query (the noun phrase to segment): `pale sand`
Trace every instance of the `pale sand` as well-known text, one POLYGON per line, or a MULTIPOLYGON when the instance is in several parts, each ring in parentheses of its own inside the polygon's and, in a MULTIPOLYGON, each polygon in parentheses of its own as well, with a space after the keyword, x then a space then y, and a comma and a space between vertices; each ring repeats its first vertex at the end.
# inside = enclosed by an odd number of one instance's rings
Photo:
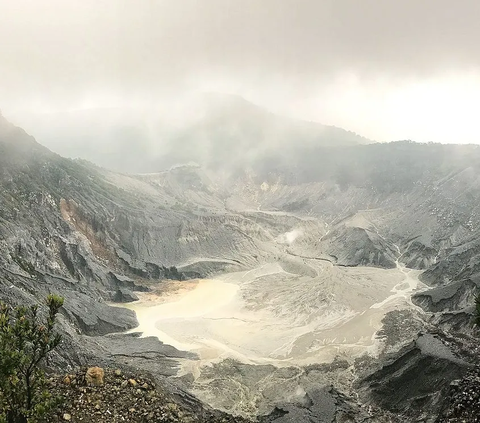
POLYGON ((159 329, 161 322, 169 320, 173 321, 178 320, 198 319, 206 315, 210 315, 230 302, 240 288, 236 285, 214 280, 202 280, 196 283, 194 289, 183 288, 174 295, 168 293, 163 296, 158 296, 155 302, 155 295, 150 293, 141 295, 140 301, 124 305, 135 311, 139 325, 134 331, 143 333, 143 336, 156 336, 163 342, 182 350, 190 350, 198 348, 197 344, 186 342, 184 338, 180 340, 159 329))
POLYGON ((412 308, 410 296, 417 289, 419 272, 398 267, 391 270, 368 268, 344 268, 334 267, 327 263, 307 260, 307 264, 319 272, 316 278, 298 276, 284 272, 279 264, 270 264, 254 270, 223 275, 221 280, 200 280, 195 284, 189 282, 173 296, 167 293, 157 297, 153 294, 143 294, 141 300, 126 306, 136 312, 140 324, 134 331, 143 332, 143 336, 156 336, 162 341, 179 349, 196 352, 202 360, 186 365, 190 369, 229 357, 248 363, 270 363, 278 365, 305 364, 332 360, 335 356, 342 355, 354 357, 367 352, 376 354, 380 342, 375 335, 381 327, 381 321, 387 312, 395 309, 412 308))

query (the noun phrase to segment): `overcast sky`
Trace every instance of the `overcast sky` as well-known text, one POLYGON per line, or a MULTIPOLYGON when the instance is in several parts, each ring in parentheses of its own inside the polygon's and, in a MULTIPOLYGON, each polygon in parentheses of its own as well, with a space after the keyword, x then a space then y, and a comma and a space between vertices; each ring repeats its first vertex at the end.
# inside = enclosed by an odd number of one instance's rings
POLYGON ((279 113, 340 126, 377 140, 412 139, 423 141, 458 142, 480 142, 480 127, 477 123, 480 104, 480 0, 103 0, 0 0, 0 107, 6 116, 28 110, 43 112, 93 107, 130 106, 148 107, 167 102, 183 93, 200 90, 236 93, 279 113))

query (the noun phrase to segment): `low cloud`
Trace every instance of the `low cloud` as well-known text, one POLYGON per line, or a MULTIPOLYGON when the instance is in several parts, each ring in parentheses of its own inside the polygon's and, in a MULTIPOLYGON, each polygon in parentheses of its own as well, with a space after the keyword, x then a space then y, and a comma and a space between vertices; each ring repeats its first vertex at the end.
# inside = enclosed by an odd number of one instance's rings
POLYGON ((24 116, 27 111, 38 113, 114 107, 160 110, 185 93, 209 90, 238 94, 275 112, 345 127, 373 139, 389 140, 407 137, 424 141, 429 140, 471 142, 480 134, 458 110, 467 110, 480 94, 480 27, 477 22, 480 11, 480 3, 472 0, 406 0, 401 2, 386 0, 263 0, 146 1, 110 0, 67 3, 59 0, 0 0, 0 89, 1 107, 6 115, 24 116), (408 111, 418 103, 427 114, 424 124, 415 123, 415 113, 408 111), (470 126, 458 136, 449 126, 470 126), (415 88, 419 85, 435 89, 434 95, 415 88), (469 84, 469 94, 460 86, 469 84), (401 99, 400 92, 407 93, 408 98, 401 99), (443 107, 440 111, 438 97, 443 107))

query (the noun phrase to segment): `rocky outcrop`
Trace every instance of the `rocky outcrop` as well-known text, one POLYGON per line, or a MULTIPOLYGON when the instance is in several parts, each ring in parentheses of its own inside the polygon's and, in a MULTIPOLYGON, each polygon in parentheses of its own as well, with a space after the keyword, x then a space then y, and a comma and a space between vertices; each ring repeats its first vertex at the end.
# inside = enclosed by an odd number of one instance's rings
POLYGON ((480 369, 477 365, 477 367, 464 376, 462 379, 452 381, 450 384, 447 400, 441 415, 436 421, 436 423, 457 423, 470 422, 474 423, 480 421, 480 369))
POLYGON ((189 359, 194 360, 198 358, 195 354, 179 350, 169 345, 163 343, 154 337, 149 337, 141 338, 139 333, 133 333, 129 334, 114 334, 107 336, 93 338, 95 348, 105 364, 118 363, 135 368, 144 369, 159 377, 167 377, 176 375, 180 367, 179 359, 189 359))
POLYGON ((65 299, 65 305, 64 309, 67 316, 78 325, 82 332, 88 335, 103 335, 114 332, 118 332, 133 328, 138 325, 134 312, 130 310, 123 308, 112 307, 94 300, 93 298, 86 294, 75 291, 56 290, 56 292, 65 299))
POLYGON ((355 227, 340 226, 329 233, 322 240, 322 247, 327 254, 335 258, 335 264, 345 266, 372 266, 386 268, 392 268, 396 267, 395 260, 395 252, 389 244, 376 233, 363 228, 355 227))
MULTIPOLYGON (((359 422, 364 421, 369 418, 368 413, 355 402, 348 398, 331 387, 317 387, 309 390, 302 399, 296 403, 277 405, 269 416, 260 417, 260 423, 304 423, 313 422, 323 423, 346 422, 359 422)), ((379 421, 382 421, 379 415, 379 421)))
POLYGON ((435 259, 438 253, 438 251, 431 247, 427 246, 420 242, 415 240, 408 243, 405 250, 402 254, 401 258, 403 263, 405 263, 406 267, 408 268, 424 270, 429 268, 435 263, 435 259))
POLYGON ((412 301, 417 305, 423 308, 424 310, 437 313, 441 312, 458 311, 469 307, 474 303, 474 299, 478 289, 476 284, 469 279, 450 283, 446 285, 427 290, 412 296, 412 301))
POLYGON ((126 303, 136 301, 140 298, 139 297, 131 291, 127 289, 123 288, 119 288, 115 293, 115 294, 112 299, 114 301, 120 303, 126 303))
POLYGON ((457 356, 457 351, 445 340, 439 335, 422 334, 414 342, 387 358, 380 368, 364 379, 360 384, 367 394, 375 404, 394 413, 413 418, 420 418, 428 422, 434 422, 443 404, 444 399, 450 387, 451 382, 462 377, 472 368, 471 364, 457 356))

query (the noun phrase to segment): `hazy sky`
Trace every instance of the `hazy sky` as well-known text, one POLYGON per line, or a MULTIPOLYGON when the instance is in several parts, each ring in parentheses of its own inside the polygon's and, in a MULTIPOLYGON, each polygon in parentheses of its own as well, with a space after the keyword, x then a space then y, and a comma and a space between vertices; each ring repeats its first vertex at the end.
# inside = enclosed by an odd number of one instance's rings
POLYGON ((183 93, 198 90, 232 92, 281 113, 343 127, 377 140, 412 139, 423 141, 460 142, 480 142, 480 127, 477 123, 480 99, 480 1, 474 0, 94 0, 0 0, 0 107, 5 115, 23 110, 53 111, 92 107, 129 106, 148 106, 167 102, 183 93))

